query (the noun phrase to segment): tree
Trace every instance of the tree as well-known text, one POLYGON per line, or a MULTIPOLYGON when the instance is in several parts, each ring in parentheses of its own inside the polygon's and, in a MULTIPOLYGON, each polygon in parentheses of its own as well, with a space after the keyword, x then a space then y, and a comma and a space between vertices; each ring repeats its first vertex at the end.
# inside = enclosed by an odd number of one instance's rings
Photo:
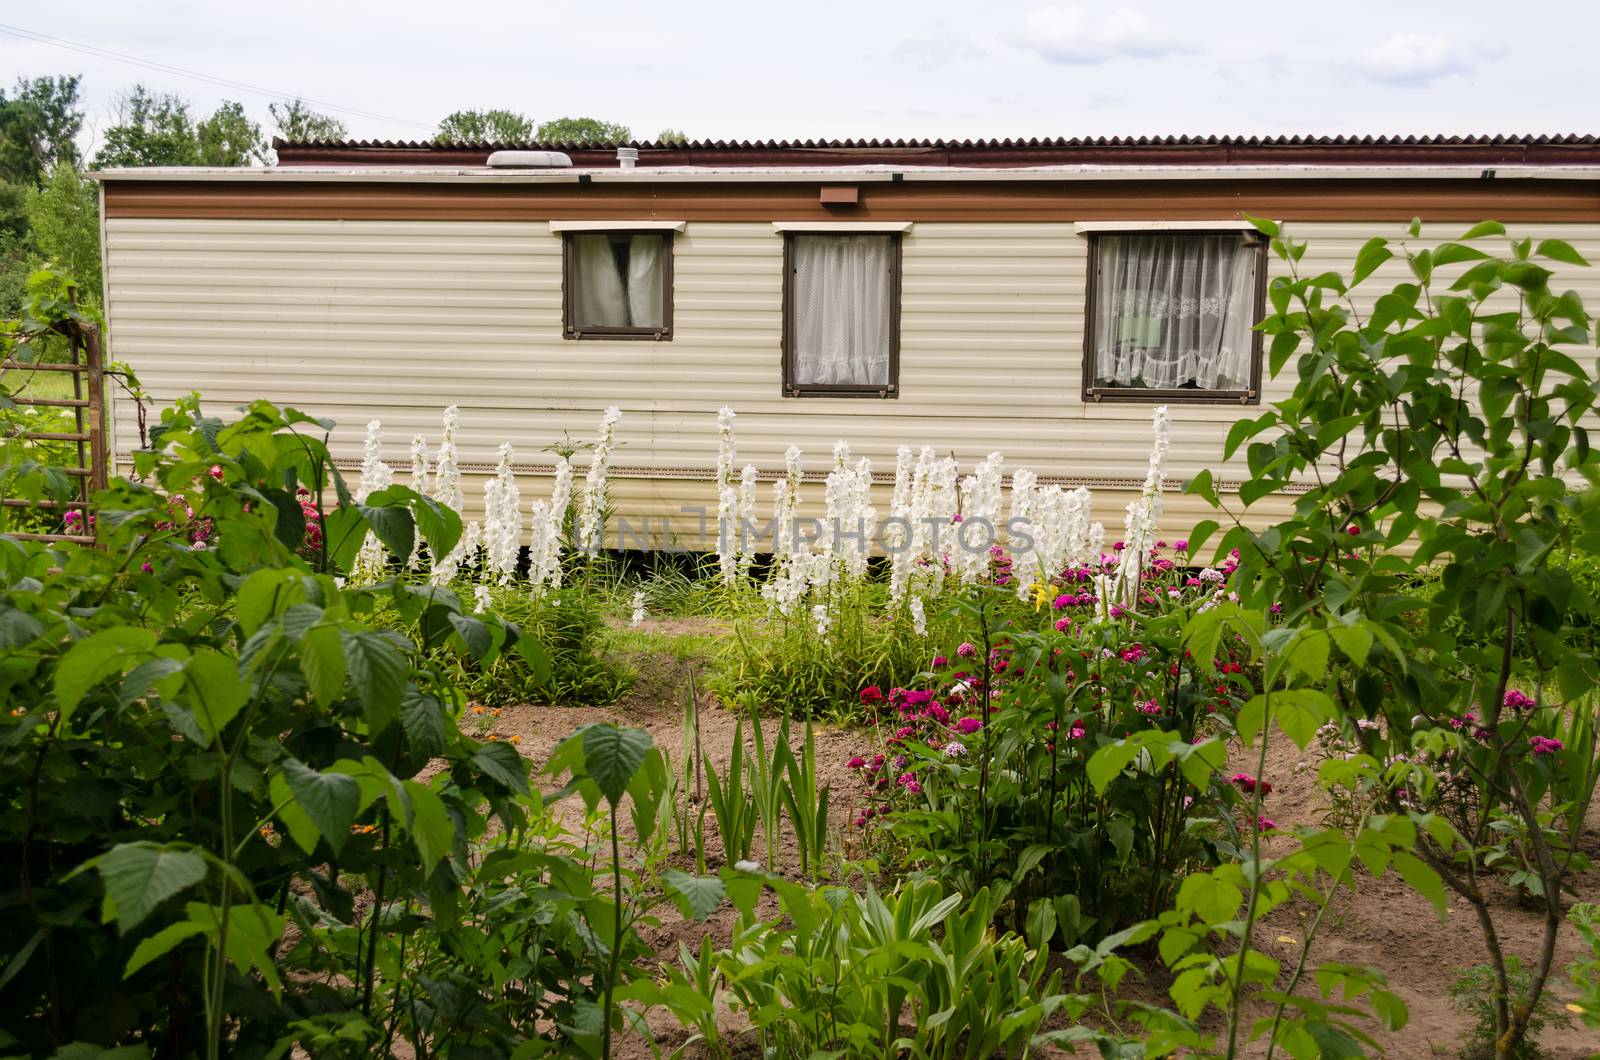
POLYGON ((76 165, 80 157, 74 139, 82 128, 83 117, 78 94, 80 78, 76 76, 47 77, 28 80, 19 78, 10 98, 0 90, 0 180, 27 185, 39 185, 52 165, 61 162, 76 165))
POLYGON ((347 127, 341 120, 310 109, 301 98, 268 104, 268 110, 279 137, 287 141, 298 142, 344 139, 347 135, 347 127))
POLYGON ((520 113, 502 109, 456 111, 441 120, 435 139, 442 143, 525 143, 533 138, 534 124, 532 119, 520 113))
POLYGON ((602 145, 626 143, 633 138, 629 126, 585 117, 564 117, 542 123, 537 129, 537 138, 540 143, 602 145))
POLYGON ((241 103, 224 100, 219 108, 208 118, 198 123, 195 130, 201 163, 210 166, 243 166, 266 160, 266 149, 259 125, 249 120, 241 103))
POLYGON ((43 257, 75 280, 87 299, 98 304, 101 290, 101 268, 97 187, 94 182, 85 178, 72 165, 56 164, 42 188, 28 192, 25 210, 34 242, 43 257))
POLYGON ((685 145, 689 142, 686 134, 681 131, 670 128, 662 129, 655 137, 657 144, 670 145, 685 145))
POLYGON ((189 166, 201 164, 200 147, 187 102, 175 95, 150 93, 141 85, 136 85, 130 94, 119 102, 118 122, 106 131, 105 142, 94 158, 93 168, 139 166, 189 166))

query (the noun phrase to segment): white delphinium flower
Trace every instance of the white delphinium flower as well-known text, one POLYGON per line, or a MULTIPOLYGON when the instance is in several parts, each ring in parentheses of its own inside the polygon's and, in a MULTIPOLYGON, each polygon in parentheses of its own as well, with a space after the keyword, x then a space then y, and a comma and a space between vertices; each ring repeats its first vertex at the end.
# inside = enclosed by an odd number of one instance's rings
POLYGON ((519 555, 522 530, 522 518, 520 492, 511 468, 513 451, 510 443, 503 443, 499 450, 499 460, 494 477, 485 486, 485 539, 487 572, 498 576, 502 584, 510 583, 515 574, 519 555))
POLYGON ((549 518, 550 507, 547 501, 536 499, 530 503, 530 525, 531 529, 529 574, 531 594, 535 599, 540 597, 550 577, 550 557, 552 553, 556 558, 555 566, 559 570, 560 545, 559 540, 559 525, 549 518))
POLYGON ((724 587, 731 587, 734 583, 737 571, 737 553, 736 540, 737 534, 738 492, 733 486, 722 486, 719 491, 719 499, 717 515, 717 555, 721 580, 724 587))
POLYGON ((927 632, 926 617, 924 604, 921 596, 912 596, 909 605, 909 611, 915 633, 920 636, 925 636, 927 632))
POLYGON ((1091 568, 1097 571, 1101 569, 1104 555, 1105 533, 1103 524, 1097 521, 1090 524, 1088 531, 1086 552, 1089 558, 1088 562, 1091 568))
POLYGON ((754 465, 746 465, 742 471, 738 493, 737 509, 738 529, 738 573, 742 576, 748 576, 756 557, 757 547, 752 534, 746 534, 746 528, 754 523, 757 498, 757 480, 758 472, 754 465))
POLYGON ((826 637, 830 623, 830 613, 826 604, 818 603, 813 606, 811 612, 818 636, 826 637))
POLYGON ((950 549, 955 558, 953 564, 963 586, 975 584, 987 576, 991 559, 989 548, 1001 525, 1001 514, 1004 456, 998 452, 992 452, 978 465, 974 473, 963 479, 961 521, 954 529, 956 540, 950 549), (968 525, 980 528, 974 533, 968 525))
POLYGON ((1041 507, 1039 501, 1036 476, 1028 469, 1019 469, 1011 474, 1011 497, 1008 521, 1008 545, 1012 552, 1016 594, 1019 600, 1028 600, 1035 587, 1049 582, 1049 573, 1041 568, 1040 560, 1042 553, 1039 540, 1041 507), (1009 529, 1014 526, 1020 528, 1021 532, 1034 539, 1031 547, 1021 550, 1010 540, 1009 529))
POLYGON ((556 462, 552 494, 546 515, 549 526, 545 536, 542 566, 545 580, 554 588, 560 588, 563 572, 561 553, 572 501, 574 473, 570 460, 560 456, 556 462))
POLYGON ((479 553, 483 546, 483 530, 479 521, 473 519, 467 523, 463 532, 461 542, 462 561, 476 563, 479 558, 479 553))
POLYGON ((871 502, 871 461, 863 456, 851 471, 847 489, 848 527, 851 534, 845 554, 846 571, 851 577, 859 579, 866 575, 871 556, 874 532, 877 520, 877 511, 871 502))
POLYGON ((1065 533, 1065 565, 1076 568, 1088 564, 1093 557, 1091 553, 1090 515, 1093 494, 1085 487, 1079 487, 1065 494, 1064 501, 1065 533))
POLYGON ((718 413, 719 447, 716 484, 719 492, 732 485, 736 446, 733 424, 736 414, 729 406, 723 406, 718 413))
MULTIPOLYGON (((414 434, 411 441, 411 469, 410 488, 420 496, 429 496, 428 450, 426 440, 422 434, 414 434)), ((413 549, 407 565, 409 569, 417 569, 421 562, 421 532, 414 528, 413 535, 413 549)))
POLYGON ((597 442, 592 452, 577 523, 577 548, 586 552, 597 550, 602 542, 604 511, 606 503, 606 479, 611 451, 614 446, 615 428, 622 415, 618 406, 609 406, 603 414, 597 442))
POLYGON ((474 614, 481 614, 490 609, 492 605, 492 598, 489 586, 477 583, 474 587, 474 614))
MULTIPOLYGON (((360 502, 393 484, 394 476, 391 467, 381 459, 382 439, 381 421, 374 419, 368 423, 360 478, 354 498, 360 502)), ((351 577, 358 584, 367 584, 380 580, 384 575, 386 550, 376 535, 368 530, 352 566, 351 577)))
POLYGON ((636 590, 632 597, 632 613, 630 623, 631 628, 640 628, 646 616, 645 597, 643 590, 636 590))
MULTIPOLYGON (((431 498, 443 506, 461 515, 464 505, 458 459, 456 435, 459 428, 459 407, 451 404, 444 412, 443 430, 431 484, 431 498)), ((434 558, 430 581, 436 585, 447 585, 455 576, 467 551, 464 538, 446 555, 434 558)))
POLYGON ((1117 603, 1130 610, 1138 603, 1139 587, 1145 560, 1150 551, 1163 505, 1165 463, 1170 447, 1170 417, 1166 405, 1153 410, 1153 441, 1147 474, 1140 496, 1127 506, 1122 550, 1118 558, 1114 589, 1117 603))

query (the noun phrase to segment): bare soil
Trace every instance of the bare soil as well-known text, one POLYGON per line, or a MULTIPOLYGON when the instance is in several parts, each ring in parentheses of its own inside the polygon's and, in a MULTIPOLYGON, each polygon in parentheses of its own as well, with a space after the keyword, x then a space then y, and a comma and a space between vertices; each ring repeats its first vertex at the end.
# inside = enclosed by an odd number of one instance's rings
MULTIPOLYGON (((1398 1032, 1366 1027, 1394 1058, 1457 1057, 1467 1020, 1451 1006, 1447 989, 1459 970, 1488 960, 1478 924, 1469 904, 1449 892, 1450 903, 1442 920, 1430 904, 1391 872, 1378 879, 1360 876, 1356 892, 1335 899, 1312 947, 1311 964, 1331 961, 1372 966, 1382 971, 1409 1009, 1409 1023, 1398 1032)), ((577 708, 531 705, 505 708, 485 731, 514 742, 538 774, 559 742, 582 724, 608 722, 644 727, 678 761, 684 733, 684 708, 692 671, 704 671, 705 661, 652 653, 629 653, 624 660, 640 672, 635 687, 621 702, 606 708, 577 708)), ((816 726, 815 733, 818 779, 831 788, 830 817, 849 854, 861 836, 848 825, 857 808, 859 781, 845 763, 855 754, 871 754, 877 742, 871 730, 816 726)), ((1264 810, 1278 825, 1321 824, 1329 806, 1311 768, 1295 769, 1308 756, 1280 737, 1269 751, 1265 776, 1274 785, 1264 810)), ((642 932, 665 962, 675 962, 680 941, 695 949, 707 931, 717 946, 727 945, 735 919, 726 905, 702 925, 682 919, 670 905, 659 908, 661 925, 642 932)), ((1543 927, 1540 914, 1519 904, 1511 890, 1493 884, 1487 889, 1505 950, 1532 964, 1543 927)), ((1291 969, 1312 912, 1291 906, 1279 910, 1258 925, 1253 943, 1291 969)), ((721 767, 729 757, 736 719, 698 681, 700 748, 721 767)), ((1539 1042, 1550 1060, 1581 1060, 1600 1054, 1600 1039, 1575 1020, 1572 1028, 1547 1028, 1539 1042)), ((1564 970, 1580 953, 1581 941, 1570 925, 1563 925, 1550 984, 1558 1009, 1573 995, 1564 970)), ((1124 996, 1165 1004, 1166 976, 1156 960, 1141 961, 1143 976, 1124 983, 1124 996)), ((668 635, 707 631, 710 622, 675 619, 646 623, 645 629, 668 635)), ((649 1020, 666 1053, 688 1037, 660 1012, 649 1020)), ((1573 880, 1580 899, 1600 902, 1600 868, 1593 868, 1573 880)), ((1594 807, 1583 841, 1586 854, 1600 866, 1600 807, 1594 807)), ((706 817, 708 866, 713 870, 723 862, 712 815, 706 817)), ((652 1056, 644 1041, 632 1036, 623 1042, 618 1056, 652 1056)), ((1236 749, 1237 767, 1254 772, 1256 752, 1236 749)), ((794 858, 794 843, 786 836, 782 845, 786 858, 794 858)), ((768 867, 795 876, 796 863, 768 867)), ((792 726, 797 751, 803 728, 792 726)), ((1293 839, 1279 837, 1268 841, 1287 846, 1293 839)), ((1314 991, 1309 975, 1299 991, 1314 991)), ((771 740, 777 719, 765 728, 771 740)), ((735 1016, 726 1029, 744 1025, 735 1016)), ((1047 1049, 1034 1055, 1067 1055, 1047 1049)))

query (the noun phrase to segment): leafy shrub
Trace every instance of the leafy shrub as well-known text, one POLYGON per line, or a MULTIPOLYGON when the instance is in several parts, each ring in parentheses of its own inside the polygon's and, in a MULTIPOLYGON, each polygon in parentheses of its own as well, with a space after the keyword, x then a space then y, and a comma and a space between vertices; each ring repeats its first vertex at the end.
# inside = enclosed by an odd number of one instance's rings
MULTIPOLYGON (((1465 1060, 1495 1060, 1497 1053, 1496 1009, 1493 1000, 1498 978, 1490 965, 1484 964, 1461 970, 1450 983, 1449 994, 1452 1006, 1471 1020, 1471 1026, 1463 1035, 1461 1055, 1465 1060)), ((1545 1026, 1570 1026, 1570 1018, 1555 1005, 1552 995, 1544 992, 1529 1010, 1524 1037, 1505 1054, 1512 1060, 1538 1060, 1546 1055, 1536 1043, 1545 1026)), ((1504 957, 1506 977, 1511 989, 1510 1002, 1515 1009, 1529 1004, 1532 976, 1515 954, 1504 957)))
POLYGON ((101 548, 47 548, 0 537, 0 703, 6 710, 0 736, 0 856, 21 870, 5 888, 0 948, 13 956, 0 992, 4 1029, 25 1050, 42 1052, 76 1041, 217 1057, 225 1039, 236 1054, 265 1052, 286 1035, 360 1030, 371 1014, 377 936, 404 925, 381 919, 396 900, 448 922, 460 905, 454 882, 469 844, 487 828, 486 808, 512 830, 525 823, 526 766, 510 746, 481 745, 456 729, 462 699, 427 657, 442 645, 484 661, 503 648, 537 651, 509 622, 464 614, 454 598, 400 583, 342 589, 334 577, 370 529, 404 556, 416 526, 434 549, 448 549, 461 529, 452 514, 400 487, 358 505, 348 499, 324 448, 328 423, 258 402, 231 424, 202 417, 193 398, 163 413, 154 448, 135 455, 142 482, 118 479, 99 497, 101 548), (314 931, 327 919, 349 925, 332 978, 306 979, 275 954, 287 914, 314 931), (297 555, 307 531, 296 485, 309 489, 328 529, 315 566, 297 555), (421 631, 415 643, 363 619, 381 606, 397 609, 421 631), (356 890, 372 895, 374 912, 358 915, 356 890), (323 507, 330 474, 340 503, 323 507))
MULTIPOLYGON (((969 591, 952 614, 968 639, 948 644, 918 686, 863 693, 885 740, 878 753, 852 760, 864 778, 867 806, 855 817, 858 828, 879 821, 901 860, 967 894, 988 887, 1013 928, 1040 943, 1054 934, 1064 946, 1103 936, 1164 909, 1185 872, 1230 856, 1254 825, 1236 825, 1230 809, 1241 793, 1219 775, 1241 675, 1229 661, 1191 658, 1183 643, 1184 621, 1195 609, 1213 603, 1222 583, 1187 576, 1163 559, 1144 584, 1153 611, 1138 622, 1090 620, 1087 594, 1048 588, 1039 595, 1058 605, 1038 612, 1016 611, 1014 592, 994 584, 969 591), (1096 750, 1112 744, 1124 749, 1097 773, 1089 767, 1096 750)), ((1065 585, 1090 582, 1092 574, 1074 569, 1063 574, 1065 585)))

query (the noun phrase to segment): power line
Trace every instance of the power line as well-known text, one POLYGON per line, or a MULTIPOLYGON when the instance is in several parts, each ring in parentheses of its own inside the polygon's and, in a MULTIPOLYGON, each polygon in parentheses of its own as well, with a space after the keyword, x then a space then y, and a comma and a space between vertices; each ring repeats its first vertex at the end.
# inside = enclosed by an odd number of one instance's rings
POLYGON ((268 88, 153 61, 0 23, 0 32, 97 57, 130 64, 155 71, 194 79, 222 87, 279 99, 298 99, 323 109, 390 124, 432 130, 434 126, 396 118, 385 115, 268 88))

